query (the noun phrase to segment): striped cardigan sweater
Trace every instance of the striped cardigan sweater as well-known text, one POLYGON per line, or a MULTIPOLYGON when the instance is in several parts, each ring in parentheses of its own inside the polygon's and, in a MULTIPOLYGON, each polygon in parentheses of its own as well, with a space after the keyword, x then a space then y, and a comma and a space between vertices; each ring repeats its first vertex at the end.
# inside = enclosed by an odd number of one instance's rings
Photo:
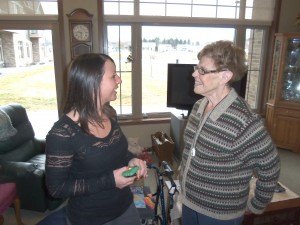
POLYGON ((280 169, 280 162, 277 150, 264 126, 261 118, 256 114, 251 111, 245 100, 238 96, 233 88, 230 92, 208 115, 204 116, 203 113, 208 100, 204 98, 198 101, 194 106, 188 120, 184 135, 185 146, 182 157, 180 179, 182 190, 182 201, 184 205, 200 213, 213 218, 221 220, 227 220, 236 218, 242 216, 247 209, 257 214, 262 213, 267 205, 271 200, 279 177, 280 169), (257 178, 253 197, 249 197, 250 183, 253 173, 255 173, 257 178))

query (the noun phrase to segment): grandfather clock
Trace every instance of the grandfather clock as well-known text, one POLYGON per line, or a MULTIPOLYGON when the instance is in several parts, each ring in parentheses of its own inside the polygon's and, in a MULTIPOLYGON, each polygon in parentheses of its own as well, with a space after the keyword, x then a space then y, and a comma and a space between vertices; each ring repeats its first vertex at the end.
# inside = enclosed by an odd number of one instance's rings
POLYGON ((70 44, 71 50, 71 58, 73 59, 77 56, 81 54, 88 53, 92 52, 93 47, 92 32, 92 19, 93 15, 88 12, 88 11, 84 9, 78 8, 73 11, 69 14, 67 14, 69 21, 70 44))

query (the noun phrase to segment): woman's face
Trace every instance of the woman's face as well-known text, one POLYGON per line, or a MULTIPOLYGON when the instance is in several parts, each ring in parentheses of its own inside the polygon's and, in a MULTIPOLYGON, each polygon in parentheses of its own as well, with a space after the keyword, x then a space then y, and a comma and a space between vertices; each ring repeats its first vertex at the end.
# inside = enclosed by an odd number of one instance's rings
POLYGON ((118 85, 122 83, 122 82, 121 78, 117 75, 116 70, 115 64, 112 61, 108 60, 107 60, 104 65, 104 70, 105 72, 103 76, 102 80, 100 84, 100 92, 101 101, 102 105, 103 105, 108 102, 116 100, 117 96, 117 91, 118 85))
POLYGON ((215 94, 221 87, 221 76, 220 72, 215 72, 216 68, 212 59, 204 56, 199 60, 199 64, 197 65, 198 69, 194 71, 195 72, 191 75, 195 78, 194 91, 195 93, 200 95, 207 96, 205 97, 215 94), (210 73, 200 74, 199 71, 205 71, 210 73))

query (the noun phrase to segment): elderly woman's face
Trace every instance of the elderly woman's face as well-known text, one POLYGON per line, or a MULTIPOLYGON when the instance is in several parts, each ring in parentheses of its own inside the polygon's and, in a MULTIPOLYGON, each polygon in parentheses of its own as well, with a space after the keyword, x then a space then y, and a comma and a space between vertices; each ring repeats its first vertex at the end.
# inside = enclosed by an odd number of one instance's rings
POLYGON ((214 62, 211 58, 203 56, 200 60, 198 66, 197 64, 197 68, 192 75, 195 79, 194 90, 195 93, 200 95, 207 96, 211 95, 218 91, 221 87, 221 81, 222 77, 220 73, 221 72, 216 72, 216 65, 215 67, 214 62))

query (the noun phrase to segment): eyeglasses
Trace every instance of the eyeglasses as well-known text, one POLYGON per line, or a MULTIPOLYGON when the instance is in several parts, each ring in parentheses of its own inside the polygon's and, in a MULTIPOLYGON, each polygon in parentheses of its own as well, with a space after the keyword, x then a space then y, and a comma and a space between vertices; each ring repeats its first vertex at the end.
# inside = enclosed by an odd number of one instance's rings
POLYGON ((204 75, 206 74, 219 72, 224 71, 228 70, 227 69, 215 70, 206 70, 202 67, 194 66, 194 71, 197 71, 200 75, 204 75))

